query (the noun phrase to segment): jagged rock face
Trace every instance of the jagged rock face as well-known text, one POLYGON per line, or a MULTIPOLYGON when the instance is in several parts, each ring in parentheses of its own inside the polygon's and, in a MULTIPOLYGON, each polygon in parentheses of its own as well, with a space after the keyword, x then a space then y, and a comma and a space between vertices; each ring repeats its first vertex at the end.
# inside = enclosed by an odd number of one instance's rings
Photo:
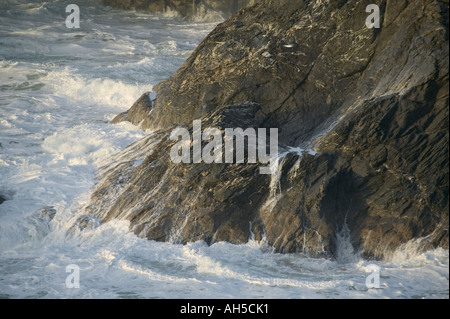
POLYGON ((168 11, 175 12, 184 17, 193 17, 200 16, 210 11, 218 13, 225 17, 232 15, 242 8, 252 5, 260 0, 102 0, 103 4, 126 9, 133 9, 144 10, 152 12, 160 13, 168 11))
MULTIPOLYGON (((258 211, 254 208, 261 206, 265 198, 268 185, 267 177, 260 175, 257 165, 229 164, 173 164, 169 156, 170 150, 176 142, 168 139, 172 130, 161 130, 130 146, 126 153, 120 154, 113 167, 101 174, 108 177, 99 184, 92 197, 92 201, 88 211, 103 218, 105 222, 115 218, 125 218, 131 221, 131 229, 139 235, 150 239, 162 241, 187 242, 202 240, 209 242, 226 241, 234 243, 246 242, 250 235, 250 222, 257 220, 258 211), (145 160, 138 166, 133 166, 139 158, 145 160)), ((230 108, 226 107, 204 118, 202 124, 206 127, 226 128, 236 124, 246 127, 258 123, 255 119, 255 114, 261 107, 256 104, 249 104, 230 108)), ((190 129, 192 135, 192 123, 190 129)))
POLYGON ((423 248, 448 245, 448 1, 383 1, 380 6, 382 22, 380 30, 365 27, 367 1, 267 1, 241 11, 220 25, 205 39, 181 68, 169 79, 156 86, 157 98, 152 102, 146 93, 126 114, 119 115, 114 121, 128 120, 156 132, 120 153, 115 167, 106 168, 87 212, 108 221, 114 218, 130 219, 132 229, 141 236, 155 240, 183 242, 204 240, 210 243, 224 240, 236 243, 246 242, 251 234, 258 240, 264 238, 280 252, 306 252, 312 255, 336 254, 340 231, 348 228, 352 244, 370 258, 387 258, 400 245, 414 238, 423 238, 423 248), (258 165, 220 164, 173 164, 168 156, 174 142, 169 139, 170 131, 179 124, 192 129, 193 119, 201 119, 205 125, 223 128, 270 127, 280 128, 280 146, 314 146, 317 155, 290 153, 282 157, 279 172, 273 176, 259 175, 258 165), (135 165, 137 158, 145 158, 144 162, 135 165))

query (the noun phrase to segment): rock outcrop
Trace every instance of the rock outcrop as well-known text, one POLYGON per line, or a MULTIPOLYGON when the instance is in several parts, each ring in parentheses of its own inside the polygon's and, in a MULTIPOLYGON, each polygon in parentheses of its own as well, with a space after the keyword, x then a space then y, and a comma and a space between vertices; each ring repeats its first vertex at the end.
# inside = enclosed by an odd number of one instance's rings
POLYGON ((279 1, 265 0, 241 11, 220 25, 204 40, 180 69, 172 77, 155 86, 156 101, 144 94, 127 113, 118 116, 115 121, 127 120, 154 132, 117 155, 114 165, 104 168, 87 211, 88 216, 100 217, 104 223, 115 218, 128 219, 135 234, 154 240, 186 243, 192 241, 244 243, 252 236, 257 240, 264 239, 280 253, 304 252, 313 256, 338 255, 340 242, 345 234, 355 248, 369 258, 388 258, 397 247, 413 239, 420 239, 423 249, 439 246, 448 248, 449 173, 448 140, 449 136, 448 115, 448 1, 410 0, 381 0, 381 29, 366 28, 366 6, 373 1, 279 1), (280 162, 278 173, 268 176, 259 174, 259 164, 174 164, 168 155, 175 142, 168 138, 174 128, 181 125, 192 131, 192 121, 199 118, 205 127, 230 128, 279 128, 280 162), (315 150, 308 153, 294 151, 292 147, 315 150))
POLYGON ((179 15, 183 17, 194 18, 201 18, 210 13, 214 13, 220 15, 223 19, 235 13, 241 9, 254 4, 261 0, 102 0, 103 4, 124 9, 130 9, 143 10, 158 13, 163 13, 168 11, 179 15))

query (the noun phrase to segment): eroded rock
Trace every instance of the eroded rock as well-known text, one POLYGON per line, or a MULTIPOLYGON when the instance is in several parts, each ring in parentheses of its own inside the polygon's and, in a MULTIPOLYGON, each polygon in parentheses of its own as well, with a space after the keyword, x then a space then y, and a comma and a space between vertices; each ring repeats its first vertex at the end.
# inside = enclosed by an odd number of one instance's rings
POLYGON ((209 243, 220 241, 244 244, 252 234, 258 241, 264 238, 279 252, 305 252, 314 256, 337 254, 341 231, 348 228, 351 244, 370 258, 389 258, 394 250, 408 241, 421 238, 424 248, 448 245, 448 1, 385 1, 381 3, 382 29, 368 29, 365 25, 367 1, 330 1, 316 2, 267 0, 241 11, 220 25, 205 39, 181 68, 172 77, 156 85, 157 99, 150 104, 142 97, 123 119, 155 132, 124 151, 116 166, 105 169, 94 194, 88 212, 101 218, 106 222, 114 218, 128 219, 135 234, 155 240, 181 242, 204 240, 209 243), (280 150, 286 151, 291 147, 314 148, 316 155, 303 154, 292 150, 284 154, 277 174, 266 176, 258 174, 258 165, 219 164, 173 164, 168 155, 174 142, 169 139, 170 133, 177 126, 191 127, 193 119, 201 119, 205 126, 226 127, 280 128, 280 150), (133 165, 138 157, 144 160, 137 166, 133 165))

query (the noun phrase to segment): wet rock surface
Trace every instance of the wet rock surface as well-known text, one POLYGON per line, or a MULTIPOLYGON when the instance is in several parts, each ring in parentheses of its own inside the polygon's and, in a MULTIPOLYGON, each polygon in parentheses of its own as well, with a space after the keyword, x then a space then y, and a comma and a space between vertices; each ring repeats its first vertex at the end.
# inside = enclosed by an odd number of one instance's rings
POLYGON ((258 240, 264 239, 280 253, 305 252, 313 256, 336 255, 342 230, 347 230, 353 247, 369 258, 388 258, 397 247, 413 239, 421 239, 424 249, 440 246, 448 248, 448 1, 383 1, 380 5, 382 21, 380 30, 365 27, 367 1, 333 1, 315 2, 267 0, 241 11, 220 25, 205 39, 181 68, 171 77, 156 86, 157 99, 151 102, 147 93, 125 114, 119 115, 114 122, 125 120, 155 132, 118 154, 114 165, 104 168, 87 212, 106 221, 117 218, 130 220, 133 231, 140 236, 154 240, 186 243, 192 241, 245 243, 251 236, 258 240), (192 130, 192 122, 199 118, 205 127, 232 128, 279 128, 280 149, 284 152, 276 175, 259 175, 259 164, 174 164, 169 157, 170 149, 176 143, 168 138, 175 127, 183 126, 192 130), (318 152, 306 154, 287 148, 299 146, 318 152))

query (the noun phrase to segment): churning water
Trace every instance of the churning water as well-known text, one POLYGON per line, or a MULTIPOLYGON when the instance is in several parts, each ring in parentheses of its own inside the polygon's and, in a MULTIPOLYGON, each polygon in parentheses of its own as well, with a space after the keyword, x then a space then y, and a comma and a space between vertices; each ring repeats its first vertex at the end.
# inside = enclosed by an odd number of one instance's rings
POLYGON ((111 156, 146 134, 127 122, 111 126, 108 122, 117 114, 128 109, 139 96, 176 71, 217 22, 187 21, 171 16, 117 10, 101 6, 100 1, 76 1, 80 8, 81 29, 68 29, 65 24, 67 1, 50 1, 0 0, 0 196, 6 200, 0 206, 0 297, 9 298, 449 298, 449 253, 441 249, 419 254, 414 243, 403 246, 390 261, 371 262, 361 259, 346 242, 345 234, 339 237, 342 242, 338 260, 314 259, 300 254, 286 255, 275 254, 267 245, 250 240, 245 246, 219 243, 209 247, 203 242, 181 245, 154 242, 138 238, 128 230, 128 222, 114 221, 86 231, 68 232, 88 201, 98 168, 107 164, 111 156), (80 270, 80 288, 71 289, 66 286, 66 266, 76 264, 80 270), (380 289, 367 289, 366 279, 373 268, 372 263, 380 269, 380 289))

